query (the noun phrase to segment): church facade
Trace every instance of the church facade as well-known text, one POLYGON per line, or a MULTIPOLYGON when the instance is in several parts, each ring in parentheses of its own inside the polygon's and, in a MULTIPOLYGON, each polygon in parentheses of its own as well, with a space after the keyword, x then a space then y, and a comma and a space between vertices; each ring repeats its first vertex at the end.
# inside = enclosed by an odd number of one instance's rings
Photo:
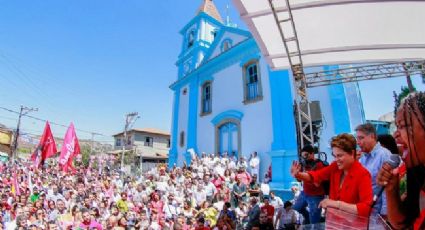
MULTIPOLYGON (((289 168, 293 160, 298 160, 295 122, 293 108, 294 96, 291 73, 287 70, 274 71, 267 65, 253 36, 248 32, 224 23, 212 0, 204 0, 197 14, 180 32, 183 38, 181 52, 176 63, 178 69, 177 80, 170 87, 174 93, 171 138, 171 146, 169 154, 169 166, 181 165, 185 162, 190 163, 190 152, 192 148, 195 153, 225 153, 239 157, 243 156, 247 159, 252 152, 257 151, 260 158, 260 180, 270 166, 272 166, 272 187, 281 188, 288 188, 292 179, 289 173, 289 168)), ((337 133, 352 132, 355 126, 365 121, 359 89, 355 83, 308 89, 310 100, 320 102, 322 126, 320 135, 320 150, 330 154, 329 139, 337 133)), ((337 68, 339 66, 323 66, 316 69, 337 68)))

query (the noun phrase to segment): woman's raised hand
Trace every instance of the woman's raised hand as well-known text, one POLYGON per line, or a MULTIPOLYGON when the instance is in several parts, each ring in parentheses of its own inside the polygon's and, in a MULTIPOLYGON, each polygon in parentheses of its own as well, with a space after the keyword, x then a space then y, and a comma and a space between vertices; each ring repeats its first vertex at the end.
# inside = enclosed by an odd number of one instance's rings
POLYGON ((295 178, 296 178, 296 176, 301 170, 301 166, 299 162, 297 161, 293 161, 290 171, 292 176, 295 178))

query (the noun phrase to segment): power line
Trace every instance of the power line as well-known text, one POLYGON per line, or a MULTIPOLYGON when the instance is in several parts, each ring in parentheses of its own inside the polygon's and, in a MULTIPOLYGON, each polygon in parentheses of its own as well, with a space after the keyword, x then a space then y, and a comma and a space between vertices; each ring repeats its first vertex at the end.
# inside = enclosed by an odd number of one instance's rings
MULTIPOLYGON (((79 129, 75 129, 78 131, 90 134, 92 134, 106 137, 110 137, 110 136, 97 132, 90 131, 79 129)), ((39 121, 43 122, 47 122, 47 120, 41 118, 35 117, 27 114, 23 115, 23 116, 39 121)), ((50 121, 49 122, 50 124, 66 128, 69 126, 65 125, 56 122, 50 121)), ((11 109, 6 108, 4 107, 0 107, 0 109, 2 109, 9 112, 14 113, 19 115, 20 113, 11 109)))

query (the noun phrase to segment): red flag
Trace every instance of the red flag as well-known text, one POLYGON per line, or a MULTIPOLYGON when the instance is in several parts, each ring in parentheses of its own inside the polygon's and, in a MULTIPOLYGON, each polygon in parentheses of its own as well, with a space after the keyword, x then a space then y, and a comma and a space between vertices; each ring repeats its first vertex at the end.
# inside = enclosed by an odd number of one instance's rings
POLYGON ((72 161, 74 157, 80 153, 80 148, 77 136, 76 137, 75 129, 73 123, 71 123, 65 135, 64 141, 62 146, 61 153, 59 159, 59 163, 63 171, 68 171, 68 169, 74 170, 72 165, 72 161))
POLYGON ((34 163, 34 165, 36 168, 48 158, 54 155, 57 151, 55 141, 50 128, 49 122, 47 120, 43 134, 37 147, 33 154, 32 153, 31 159, 34 163))

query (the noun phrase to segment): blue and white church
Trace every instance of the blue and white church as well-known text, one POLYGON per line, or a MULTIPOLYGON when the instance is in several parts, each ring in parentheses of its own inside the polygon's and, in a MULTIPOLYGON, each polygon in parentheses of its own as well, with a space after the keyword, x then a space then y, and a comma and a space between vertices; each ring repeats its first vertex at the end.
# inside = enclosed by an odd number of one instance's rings
MULTIPOLYGON (((288 171, 293 160, 298 160, 295 120, 293 110, 294 96, 290 70, 272 71, 262 56, 259 48, 250 32, 238 28, 223 20, 212 0, 204 0, 195 17, 180 30, 183 40, 181 50, 176 63, 178 68, 177 79, 170 87, 174 91, 171 145, 169 156, 169 165, 182 165, 185 160, 189 164, 191 158, 188 150, 192 149, 197 153, 227 153, 248 158, 252 152, 257 151, 261 160, 260 171, 260 180, 272 164, 272 181, 271 185, 273 189, 288 189, 293 179, 288 171)), ((365 121, 360 92, 357 83, 349 83, 313 88, 308 91, 310 100, 319 102, 321 110, 322 126, 320 134, 320 150, 328 153, 331 161, 329 141, 335 134, 346 132, 351 133, 357 125, 365 121)), ((339 66, 315 67, 319 70, 334 68, 339 66)))

